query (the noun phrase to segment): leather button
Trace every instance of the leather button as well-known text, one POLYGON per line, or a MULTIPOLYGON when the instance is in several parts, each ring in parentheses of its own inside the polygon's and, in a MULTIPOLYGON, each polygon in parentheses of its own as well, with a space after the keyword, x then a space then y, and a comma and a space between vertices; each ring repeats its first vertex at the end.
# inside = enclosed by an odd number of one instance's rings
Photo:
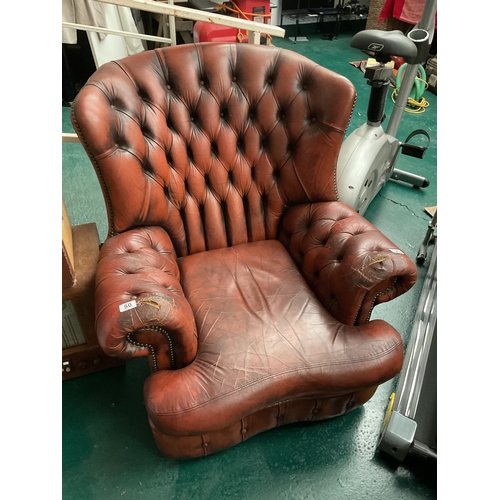
POLYGON ((242 431, 242 434, 246 434, 247 433, 247 429, 243 428, 245 429, 242 429, 241 433, 242 431))

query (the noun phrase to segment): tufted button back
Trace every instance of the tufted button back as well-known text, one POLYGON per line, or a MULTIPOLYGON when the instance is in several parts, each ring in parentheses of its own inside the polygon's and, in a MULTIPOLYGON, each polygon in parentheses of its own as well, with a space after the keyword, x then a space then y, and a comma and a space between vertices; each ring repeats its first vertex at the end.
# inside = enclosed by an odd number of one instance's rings
POLYGON ((168 232, 179 256, 277 237, 281 216, 288 207, 305 203, 337 200, 335 170, 338 153, 355 104, 355 89, 348 80, 302 56, 284 49, 247 44, 202 43, 182 45, 149 51, 102 65, 81 89, 72 107, 73 124, 98 174, 104 194, 108 213, 110 236, 139 226, 158 225, 168 232))

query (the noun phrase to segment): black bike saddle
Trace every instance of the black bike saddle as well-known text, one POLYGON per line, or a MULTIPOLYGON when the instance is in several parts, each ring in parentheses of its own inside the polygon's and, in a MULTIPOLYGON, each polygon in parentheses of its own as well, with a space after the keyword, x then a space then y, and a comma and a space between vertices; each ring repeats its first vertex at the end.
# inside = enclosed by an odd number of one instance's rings
POLYGON ((377 59, 379 57, 399 56, 405 58, 412 58, 417 56, 417 47, 413 42, 399 30, 388 31, 376 30, 363 30, 354 35, 350 43, 352 47, 356 48, 368 53, 377 59))

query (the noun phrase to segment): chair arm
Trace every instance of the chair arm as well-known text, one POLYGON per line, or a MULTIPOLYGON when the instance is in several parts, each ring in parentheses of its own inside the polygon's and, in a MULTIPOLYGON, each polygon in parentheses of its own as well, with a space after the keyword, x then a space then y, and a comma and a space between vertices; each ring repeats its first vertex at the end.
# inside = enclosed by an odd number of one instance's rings
POLYGON ((197 352, 197 332, 192 310, 185 297, 179 281, 180 277, 175 251, 167 233, 161 227, 144 227, 125 232, 109 238, 102 246, 97 267, 95 299, 96 303, 96 327, 99 344, 106 354, 126 359, 147 355, 153 370, 163 369, 180 368, 192 362, 197 352), (130 307, 122 307, 132 302, 130 307))
POLYGON ((340 202, 324 202, 290 207, 284 216, 279 239, 287 248, 311 287, 330 313, 340 321, 350 325, 367 323, 375 305, 394 299, 411 288, 417 280, 418 274, 416 266, 412 260, 376 228, 349 206, 340 202))

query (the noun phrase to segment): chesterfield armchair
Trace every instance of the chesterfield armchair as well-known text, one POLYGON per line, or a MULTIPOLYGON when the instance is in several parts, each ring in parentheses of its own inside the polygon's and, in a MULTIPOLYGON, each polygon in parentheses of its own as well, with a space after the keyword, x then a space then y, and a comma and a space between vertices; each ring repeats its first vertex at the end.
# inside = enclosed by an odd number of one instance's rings
POLYGON ((418 279, 414 262, 363 217, 338 199, 335 172, 338 153, 357 98, 352 84, 343 77, 295 53, 274 47, 245 44, 199 43, 148 51, 100 66, 81 90, 72 105, 72 123, 99 177, 107 209, 109 234, 100 251, 95 287, 96 325, 99 342, 105 353, 125 360, 146 355, 152 371, 145 381, 143 394, 150 427, 160 452, 169 457, 197 457, 224 450, 256 434, 292 422, 323 420, 343 414, 369 401, 379 385, 397 375, 402 366, 403 346, 399 333, 383 320, 369 320, 374 307, 407 291, 418 279))

